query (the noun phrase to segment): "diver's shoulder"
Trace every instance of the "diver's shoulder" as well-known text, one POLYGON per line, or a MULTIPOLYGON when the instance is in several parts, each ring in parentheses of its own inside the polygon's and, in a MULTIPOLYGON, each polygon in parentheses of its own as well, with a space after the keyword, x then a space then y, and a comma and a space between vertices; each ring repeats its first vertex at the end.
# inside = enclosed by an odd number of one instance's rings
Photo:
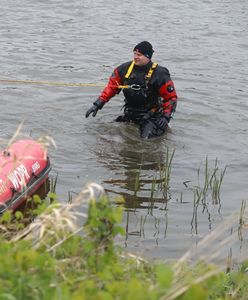
POLYGON ((161 74, 159 75, 170 76, 170 72, 169 72, 168 68, 165 67, 159 64, 158 64, 156 68, 156 73, 161 74))

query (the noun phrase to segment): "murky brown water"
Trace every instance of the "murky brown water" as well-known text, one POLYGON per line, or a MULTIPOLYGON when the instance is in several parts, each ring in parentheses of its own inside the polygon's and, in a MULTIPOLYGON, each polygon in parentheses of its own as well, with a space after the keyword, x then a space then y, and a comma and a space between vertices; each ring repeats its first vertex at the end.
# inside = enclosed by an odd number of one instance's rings
POLYGON ((84 119, 86 110, 100 93, 100 87, 62 87, 42 85, 0 83, 1 95, 1 117, 0 138, 10 138, 22 120, 26 120, 22 132, 36 138, 47 133, 54 138, 58 149, 49 149, 54 173, 59 173, 57 191, 62 201, 68 200, 68 191, 79 192, 87 182, 94 181, 104 186, 110 193, 111 197, 120 194, 125 195, 127 209, 123 223, 129 233, 121 242, 129 249, 151 256, 166 258, 177 258, 192 244, 218 225, 226 216, 240 209, 241 201, 247 199, 248 149, 247 79, 248 53, 247 31, 248 17, 248 2, 243 0, 189 1, 164 2, 160 1, 147 2, 141 1, 85 1, 73 0, 69 2, 58 0, 31 1, 1 0, 0 48, 1 66, 0 79, 30 79, 34 80, 105 84, 114 67, 132 58, 132 50, 135 44, 146 39, 152 43, 155 50, 154 61, 168 67, 177 88, 179 102, 171 130, 163 137, 147 141, 140 141, 136 128, 112 122, 119 113, 123 104, 121 95, 116 97, 94 118, 84 119), (208 156, 209 169, 213 170, 216 157, 220 171, 227 167, 222 186, 220 203, 214 204, 209 193, 205 208, 199 205, 196 222, 192 222, 194 205, 194 187, 204 182, 204 163, 208 156), (159 178, 159 168, 165 163, 167 146, 170 152, 175 151, 172 166, 168 203, 160 189, 152 196, 151 189, 154 178, 159 178), (202 181, 198 184, 197 173, 200 167, 202 181), (137 177, 141 180, 137 186, 137 177))

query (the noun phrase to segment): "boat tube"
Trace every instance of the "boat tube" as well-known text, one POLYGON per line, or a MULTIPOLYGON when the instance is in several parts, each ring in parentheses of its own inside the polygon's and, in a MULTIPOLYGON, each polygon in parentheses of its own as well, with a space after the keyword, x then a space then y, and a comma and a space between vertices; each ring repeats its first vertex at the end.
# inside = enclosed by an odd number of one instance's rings
POLYGON ((50 160, 46 148, 39 142, 29 139, 17 141, 4 150, 0 152, 0 214, 1 214, 8 209, 16 210, 25 200, 34 194, 37 190, 46 180, 51 169, 50 160))

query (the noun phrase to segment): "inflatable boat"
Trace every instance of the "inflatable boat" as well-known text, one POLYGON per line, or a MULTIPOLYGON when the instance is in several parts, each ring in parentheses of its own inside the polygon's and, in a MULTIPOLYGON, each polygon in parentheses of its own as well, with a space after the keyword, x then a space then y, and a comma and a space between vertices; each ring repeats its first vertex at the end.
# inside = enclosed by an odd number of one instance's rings
POLYGON ((0 214, 1 214, 8 209, 16 210, 25 200, 34 194, 37 190, 46 180, 51 169, 50 161, 47 152, 44 146, 38 142, 30 139, 26 139, 17 141, 4 150, 0 152, 0 214))

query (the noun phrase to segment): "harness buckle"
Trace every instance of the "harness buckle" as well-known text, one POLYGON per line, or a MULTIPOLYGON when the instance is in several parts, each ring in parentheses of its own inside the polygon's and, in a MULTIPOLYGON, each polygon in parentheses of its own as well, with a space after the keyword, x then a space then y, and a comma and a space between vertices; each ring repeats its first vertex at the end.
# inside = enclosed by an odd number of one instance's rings
POLYGON ((129 87, 132 89, 137 91, 141 90, 141 86, 137 84, 133 84, 129 87))

